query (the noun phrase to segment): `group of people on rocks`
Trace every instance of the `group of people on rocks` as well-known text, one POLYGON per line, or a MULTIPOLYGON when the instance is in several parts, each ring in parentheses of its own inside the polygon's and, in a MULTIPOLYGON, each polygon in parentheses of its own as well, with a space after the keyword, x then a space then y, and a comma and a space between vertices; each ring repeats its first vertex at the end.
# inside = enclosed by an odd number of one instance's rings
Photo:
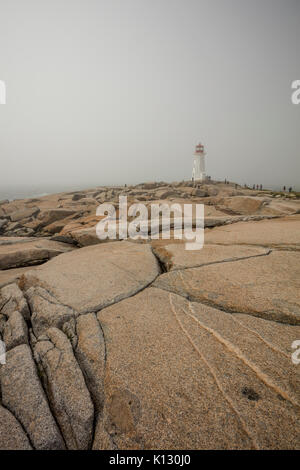
MULTIPOLYGON (((252 190, 263 190, 263 186, 262 184, 258 185, 259 184, 253 184, 252 190)), ((287 190, 286 186, 283 186, 283 192, 287 192, 291 193, 293 188, 291 187, 290 186, 287 190)), ((229 180, 228 182, 226 178, 225 178, 224 182, 225 184, 229 184, 229 180)), ((236 183, 235 185, 235 189, 237 189, 238 185, 236 183)), ((245 184, 244 187, 247 188, 249 187, 245 184)))
MULTIPOLYGON (((258 185, 259 184, 254 185, 256 184, 253 184, 253 188, 251 189, 256 190, 254 189, 259 190, 257 189, 262 190, 263 188, 262 184, 258 185)), ((286 186, 283 186, 283 192, 286 192, 287 190, 286 186)), ((293 192, 292 191, 292 187, 289 187, 288 190, 289 193, 293 192)))

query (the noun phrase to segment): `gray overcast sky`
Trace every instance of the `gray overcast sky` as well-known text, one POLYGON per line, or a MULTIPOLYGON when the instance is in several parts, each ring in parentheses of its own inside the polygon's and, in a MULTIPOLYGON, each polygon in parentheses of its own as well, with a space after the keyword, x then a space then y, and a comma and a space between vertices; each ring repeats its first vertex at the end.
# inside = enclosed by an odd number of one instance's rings
POLYGON ((191 178, 193 146, 201 140, 207 147, 207 173, 216 178, 227 178, 239 182, 300 186, 300 107, 291 103, 291 82, 300 78, 300 0, 25 0, 0 0, 0 78, 7 84, 7 105, 0 105, 0 192, 17 192, 24 188, 32 192, 36 187, 41 193, 63 188, 162 180, 172 181, 191 178))

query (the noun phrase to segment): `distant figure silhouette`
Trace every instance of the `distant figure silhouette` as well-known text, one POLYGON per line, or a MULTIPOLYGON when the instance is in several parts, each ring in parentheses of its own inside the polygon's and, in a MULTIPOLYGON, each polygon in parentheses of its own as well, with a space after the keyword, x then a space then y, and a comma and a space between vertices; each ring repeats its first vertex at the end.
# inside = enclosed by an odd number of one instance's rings
POLYGON ((292 189, 292 187, 289 188, 289 193, 291 193, 292 189))
POLYGON ((257 191, 259 188, 258 183, 256 186, 257 191))
POLYGON ((286 186, 283 186, 283 191, 286 191, 286 186))
POLYGON ((263 188, 262 184, 260 184, 260 190, 264 189, 263 188))
POLYGON ((253 190, 255 190, 255 184, 253 184, 253 190))

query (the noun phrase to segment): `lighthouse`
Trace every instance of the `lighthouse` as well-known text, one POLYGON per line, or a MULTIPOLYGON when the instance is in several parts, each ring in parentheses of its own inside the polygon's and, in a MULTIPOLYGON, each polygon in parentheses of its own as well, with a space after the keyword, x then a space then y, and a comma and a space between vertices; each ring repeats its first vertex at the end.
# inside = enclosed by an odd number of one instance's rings
POLYGON ((197 181, 201 181, 199 182, 205 181, 206 177, 205 170, 205 156, 206 154, 204 150, 204 146, 200 143, 196 146, 193 158, 193 163, 192 180, 196 182, 197 181))

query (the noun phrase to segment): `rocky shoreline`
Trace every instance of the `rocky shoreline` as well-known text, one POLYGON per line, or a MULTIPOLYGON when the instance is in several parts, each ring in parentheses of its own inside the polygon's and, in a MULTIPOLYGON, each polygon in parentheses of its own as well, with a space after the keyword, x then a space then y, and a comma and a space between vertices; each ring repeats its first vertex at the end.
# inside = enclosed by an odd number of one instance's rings
POLYGON ((293 195, 251 190, 237 185, 212 182, 195 187, 189 182, 172 183, 146 183, 135 186, 109 188, 105 187, 14 201, 0 201, 0 337, 6 346, 6 364, 0 364, 0 449, 298 449, 300 434, 299 365, 292 363, 293 342, 300 339, 300 199, 293 195), (205 245, 201 251, 187 251, 180 240, 149 240, 138 243, 131 240, 100 242, 94 229, 101 217, 95 215, 98 204, 112 202, 118 215, 119 195, 126 195, 130 203, 205 204, 205 245))

